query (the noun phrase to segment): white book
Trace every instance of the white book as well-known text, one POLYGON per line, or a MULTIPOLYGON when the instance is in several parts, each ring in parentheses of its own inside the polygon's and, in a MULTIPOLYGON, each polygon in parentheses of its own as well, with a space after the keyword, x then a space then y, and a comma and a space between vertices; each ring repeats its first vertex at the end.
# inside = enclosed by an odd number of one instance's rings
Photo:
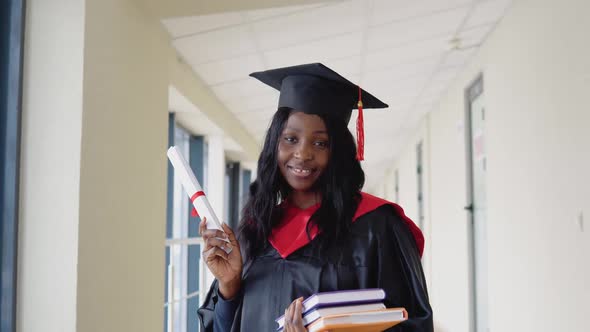
POLYGON ((383 289, 358 289, 354 290, 348 290, 316 293, 303 301, 303 311, 304 313, 315 308, 330 306, 338 306, 355 304, 381 302, 385 297, 385 293, 383 289))
MULTIPOLYGON (((347 290, 326 292, 322 292, 312 295, 303 301, 302 306, 302 314, 304 315, 314 309, 326 307, 331 307, 355 305, 374 303, 380 303, 385 297, 385 293, 383 289, 356 289, 352 290, 347 290)), ((283 315, 274 320, 278 323, 281 319, 285 320, 283 315)))

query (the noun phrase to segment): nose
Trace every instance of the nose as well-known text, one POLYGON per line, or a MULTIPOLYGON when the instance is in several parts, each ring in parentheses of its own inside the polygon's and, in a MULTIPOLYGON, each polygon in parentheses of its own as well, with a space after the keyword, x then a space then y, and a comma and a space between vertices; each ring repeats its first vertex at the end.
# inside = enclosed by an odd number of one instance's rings
POLYGON ((307 144, 299 144, 294 154, 295 157, 305 161, 314 159, 313 158, 313 149, 307 144))

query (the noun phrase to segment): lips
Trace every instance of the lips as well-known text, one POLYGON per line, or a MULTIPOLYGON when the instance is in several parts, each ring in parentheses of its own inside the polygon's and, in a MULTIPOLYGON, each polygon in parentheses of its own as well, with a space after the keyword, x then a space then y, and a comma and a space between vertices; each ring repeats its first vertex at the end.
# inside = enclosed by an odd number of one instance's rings
POLYGON ((305 178, 311 175, 315 170, 314 168, 305 167, 297 166, 290 166, 288 165, 287 167, 291 174, 292 174, 297 177, 301 178, 305 178))

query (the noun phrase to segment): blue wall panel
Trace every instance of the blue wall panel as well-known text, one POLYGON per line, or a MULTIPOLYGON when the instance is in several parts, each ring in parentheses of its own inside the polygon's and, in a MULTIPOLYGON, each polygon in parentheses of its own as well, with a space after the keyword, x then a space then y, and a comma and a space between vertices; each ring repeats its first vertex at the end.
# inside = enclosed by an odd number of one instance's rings
POLYGON ((0 332, 16 332, 16 308, 17 264, 18 215, 20 143, 21 133, 22 77, 24 27, 25 17, 25 0, 5 0, 0 5, 0 268, 0 332))

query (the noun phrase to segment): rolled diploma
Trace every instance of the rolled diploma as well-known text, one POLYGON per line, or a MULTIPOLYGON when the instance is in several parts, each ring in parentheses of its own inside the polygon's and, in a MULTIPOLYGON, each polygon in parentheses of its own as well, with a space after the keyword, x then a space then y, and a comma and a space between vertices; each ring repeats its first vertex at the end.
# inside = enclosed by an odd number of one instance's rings
MULTIPOLYGON (((190 199, 196 192, 203 192, 202 188, 184 157, 182 155, 176 146, 172 146, 167 150, 167 155, 186 192, 190 199)), ((220 223, 216 215, 211 207, 206 195, 201 195, 192 202, 200 217, 206 217, 207 221, 207 229, 217 229, 223 231, 220 223)), ((225 239, 220 239, 225 241, 229 243, 229 240, 225 239)))

